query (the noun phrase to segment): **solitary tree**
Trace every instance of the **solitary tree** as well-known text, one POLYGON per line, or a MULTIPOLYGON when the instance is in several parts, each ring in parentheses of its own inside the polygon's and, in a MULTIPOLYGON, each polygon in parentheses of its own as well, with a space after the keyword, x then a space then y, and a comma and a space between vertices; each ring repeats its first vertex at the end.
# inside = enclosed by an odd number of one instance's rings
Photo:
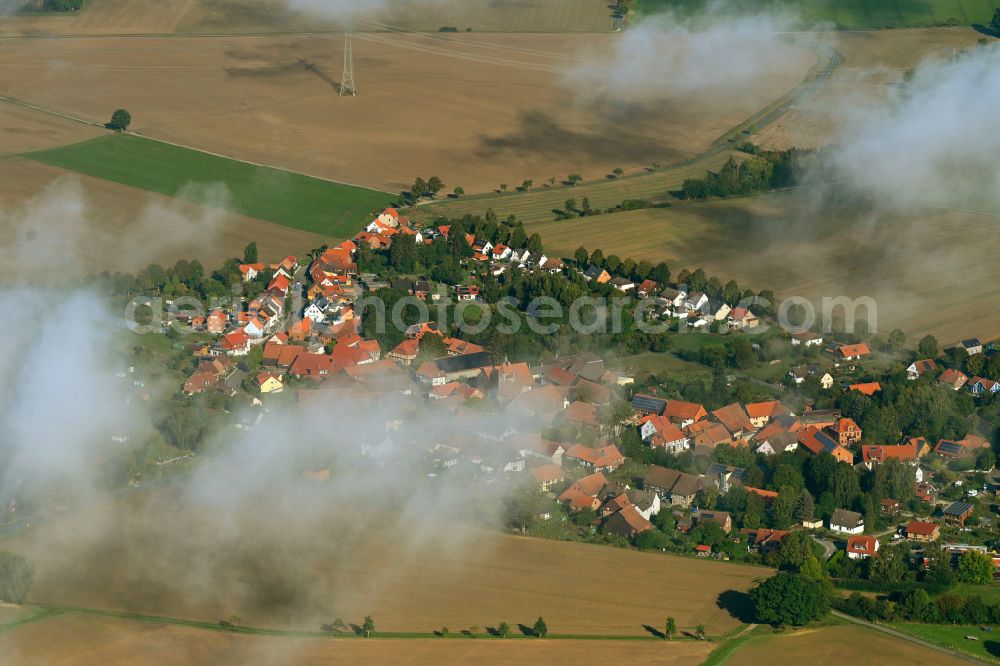
POLYGON ((332 631, 339 633, 343 631, 347 628, 345 623, 342 619, 338 617, 332 622, 330 626, 332 631))
POLYGON ((497 634, 502 638, 506 638, 509 636, 510 628, 507 622, 500 622, 497 628, 497 634))
POLYGON ((927 335, 921 339, 918 345, 918 352, 922 357, 933 358, 938 354, 938 342, 934 336, 930 335, 927 335))
POLYGON ((522 182, 522 184, 521 189, 526 191, 530 189, 533 185, 533 180, 527 179, 522 182))
POLYGON ((803 625, 824 615, 829 608, 829 600, 821 582, 799 574, 783 572, 764 581, 751 592, 755 613, 760 621, 778 625, 786 624, 803 625))
POLYGON ((676 635, 677 631, 676 621, 673 616, 669 616, 666 621, 665 630, 664 634, 666 639, 671 640, 676 635))
POLYGON ((241 622, 241 618, 237 615, 234 614, 229 617, 228 621, 231 626, 233 631, 238 631, 238 628, 241 622))
POLYGON ((705 640, 706 634, 706 630, 704 624, 699 624, 696 628, 695 633, 697 640, 705 640))
POLYGON ((429 192, 432 196, 436 196, 444 187, 444 183, 439 177, 435 176, 431 176, 427 182, 427 188, 429 192))
POLYGON ((256 241, 251 241, 246 247, 244 251, 244 262, 248 264, 253 264, 258 262, 258 251, 256 241))
POLYGON ((131 124, 131 115, 126 109, 118 109, 113 112, 110 122, 107 125, 108 128, 117 131, 126 131, 131 124))
POLYGON ((503 194, 504 193, 506 192, 508 188, 507 184, 503 183, 501 184, 500 185, 500 190, 503 194))
POLYGON ((454 195, 457 197, 464 196, 465 192, 464 188, 459 186, 460 187, 455 187, 453 191, 454 195))
POLYGON ((567 212, 572 212, 576 211, 577 204, 575 198, 570 198, 566 200, 564 205, 567 212))
POLYGON ((543 618, 540 615, 533 625, 533 632, 536 637, 543 638, 547 637, 547 626, 543 618))
POLYGON ((363 619, 362 631, 365 638, 369 638, 374 634, 375 628, 375 624, 372 616, 368 615, 363 619))
POLYGON ((579 182, 583 179, 581 175, 577 174, 570 174, 567 179, 570 184, 575 186, 579 182))
POLYGON ((622 168, 618 167, 612 170, 612 172, 615 177, 620 177, 623 175, 624 171, 622 168))

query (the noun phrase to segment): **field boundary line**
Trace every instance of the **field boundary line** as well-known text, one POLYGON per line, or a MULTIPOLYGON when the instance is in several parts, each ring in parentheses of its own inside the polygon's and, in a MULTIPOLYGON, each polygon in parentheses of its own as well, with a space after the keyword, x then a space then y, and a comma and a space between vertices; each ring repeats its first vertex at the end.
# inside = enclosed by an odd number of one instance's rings
MULTIPOLYGON (((36 604, 41 610, 28 618, 5 625, 0 625, 0 634, 8 628, 62 614, 77 614, 92 615, 159 624, 174 625, 197 629, 238 634, 275 636, 280 637, 362 640, 416 640, 539 640, 536 636, 527 635, 520 632, 513 632, 505 639, 489 633, 480 633, 470 636, 457 631, 444 635, 434 632, 415 632, 381 631, 366 639, 361 634, 350 630, 341 632, 262 628, 242 625, 235 630, 217 623, 156 615, 76 606, 51 606, 36 604)), ((667 642, 653 635, 581 634, 569 634, 549 633, 544 640, 609 641, 646 641, 667 642)), ((697 642, 695 637, 676 637, 673 642, 697 642)), ((708 637, 707 642, 714 641, 708 637)))
POLYGON ((922 647, 928 648, 981 666, 995 666, 994 662, 986 661, 952 648, 937 644, 905 632, 882 625, 866 621, 837 610, 831 610, 832 615, 858 625, 867 627, 888 635, 904 640, 922 647))

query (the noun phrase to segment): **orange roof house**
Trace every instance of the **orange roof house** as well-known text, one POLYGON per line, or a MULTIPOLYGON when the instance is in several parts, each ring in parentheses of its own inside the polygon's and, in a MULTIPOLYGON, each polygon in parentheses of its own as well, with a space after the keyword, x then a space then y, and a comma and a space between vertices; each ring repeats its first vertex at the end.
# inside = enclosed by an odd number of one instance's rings
POLYGON ((846 417, 842 417, 829 429, 831 434, 836 438, 840 446, 847 447, 860 442, 862 435, 862 430, 853 419, 846 417))
POLYGON ((663 416, 672 421, 679 424, 683 427, 688 424, 699 421, 707 417, 708 413, 702 405, 694 403, 677 400, 667 400, 663 416))
POLYGON ((877 556, 879 548, 879 543, 876 537, 860 535, 853 535, 848 538, 846 552, 850 559, 862 559, 877 556))
POLYGON ((956 391, 962 388, 968 382, 968 376, 958 370, 949 368, 942 373, 938 378, 938 382, 943 384, 956 391))
POLYGON ((861 343, 853 345, 841 345, 837 346, 834 352, 835 356, 843 360, 857 360, 865 357, 871 355, 871 351, 867 344, 861 343))
POLYGON ((577 461, 584 466, 593 468, 597 471, 614 470, 624 462, 624 457, 616 446, 612 444, 596 449, 579 444, 575 444, 564 452, 564 458, 577 461))
POLYGON ((866 465, 870 467, 874 464, 885 462, 889 460, 898 460, 902 462, 913 462, 918 460, 918 446, 914 443, 909 444, 893 445, 868 445, 862 446, 862 460, 866 465))
POLYGON ((882 388, 879 382, 872 382, 866 383, 853 384, 849 386, 849 391, 856 391, 868 396, 873 396, 876 392, 880 392, 882 388))
POLYGON ((780 401, 768 401, 764 402, 750 403, 745 406, 746 412, 755 429, 759 429, 767 425, 770 419, 781 414, 788 413, 788 411, 780 401))
POLYGON ((800 446, 806 449, 815 455, 818 455, 824 452, 830 453, 837 461, 849 464, 853 464, 853 454, 824 432, 814 427, 810 427, 798 432, 798 442, 800 446))
POLYGON ((724 426, 733 436, 737 438, 755 431, 755 428, 743 406, 738 403, 733 403, 716 410, 712 412, 712 416, 716 421, 724 426))

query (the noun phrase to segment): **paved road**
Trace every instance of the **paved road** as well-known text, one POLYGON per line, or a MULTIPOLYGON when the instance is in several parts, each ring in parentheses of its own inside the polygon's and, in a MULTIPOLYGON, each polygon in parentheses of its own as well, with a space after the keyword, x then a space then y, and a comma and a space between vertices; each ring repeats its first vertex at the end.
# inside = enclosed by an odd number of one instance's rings
POLYGON ((814 541, 822 546, 824 550, 824 557, 827 561, 836 553, 836 547, 834 542, 828 539, 823 539, 813 536, 814 541))
POLYGON ((995 666, 995 662, 986 661, 933 643, 928 642, 913 636, 882 625, 872 623, 832 609, 831 613, 835 616, 853 623, 873 629, 880 632, 935 651, 946 654, 967 662, 984 666, 995 666))

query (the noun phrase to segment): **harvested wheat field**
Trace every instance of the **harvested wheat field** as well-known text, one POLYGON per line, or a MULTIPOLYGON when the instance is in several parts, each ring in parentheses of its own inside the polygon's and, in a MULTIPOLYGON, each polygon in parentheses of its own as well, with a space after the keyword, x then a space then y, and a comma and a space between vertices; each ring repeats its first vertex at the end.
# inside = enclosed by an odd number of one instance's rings
POLYGON ((12 154, 35 149, 55 147, 96 137, 107 132, 101 128, 80 123, 0 101, 0 154, 12 154))
POLYGON ((956 666, 966 661, 862 627, 845 625, 793 631, 778 635, 760 634, 739 647, 725 662, 731 666, 747 666, 759 664, 763 661, 773 663, 806 663, 820 665, 848 663, 859 666, 882 666, 888 664, 922 666, 956 666), (775 662, 775 655, 781 655, 779 662, 775 662))
MULTIPOLYGON (((430 2, 423 0, 399 0, 377 10, 369 9, 364 15, 354 17, 359 31, 376 31, 390 28, 434 32, 445 26, 461 31, 472 30, 478 32, 606 32, 612 29, 612 18, 609 4, 600 0, 464 0, 456 3, 430 2)), ((197 0, 178 27, 178 32, 192 32, 279 31, 336 28, 338 23, 328 19, 290 10, 288 0, 197 0)))
POLYGON ((741 623, 718 602, 727 591, 725 606, 737 613, 745 591, 772 573, 769 569, 586 544, 517 537, 444 523, 411 535, 412 527, 342 507, 308 520, 273 511, 262 501, 235 512, 208 512, 166 490, 56 517, 3 542, 3 548, 27 555, 38 567, 30 601, 41 604, 117 610, 211 622, 237 614, 247 626, 316 631, 337 617, 358 625, 366 614, 375 616, 382 631, 428 633, 439 628, 494 627, 501 621, 529 626, 542 614, 552 635, 649 636, 643 625, 660 626, 670 614, 685 631, 703 623, 714 637, 736 628, 741 623))
POLYGON ((170 33, 196 4, 198 0, 173 0, 158 2, 147 0, 89 0, 82 11, 74 12, 34 14, 28 13, 0 18, 0 36, 68 35, 87 34, 125 34, 170 33))
POLYGON ((239 634, 81 614, 63 614, 0 635, 0 664, 71 664, 75 665, 134 664, 318 664, 341 663, 437 665, 443 663, 472 663, 497 666, 515 663, 566 664, 648 663, 680 666, 702 662, 714 645, 710 643, 679 641, 667 644, 662 641, 538 640, 502 640, 484 638, 424 639, 338 639, 281 637, 239 634))
POLYGON ((999 249, 995 215, 927 208, 917 215, 870 216, 828 204, 815 206, 806 193, 788 192, 749 198, 701 203, 678 203, 672 207, 529 225, 530 231, 540 232, 547 251, 568 257, 580 246, 638 260, 666 261, 675 274, 683 268, 701 268, 725 281, 734 277, 742 287, 773 290, 782 297, 799 296, 810 299, 819 314, 822 297, 873 297, 877 306, 877 324, 880 332, 902 327, 912 341, 929 332, 948 344, 973 334, 988 340, 1000 335, 1000 311, 996 309, 995 285, 1000 276, 1000 265, 994 259, 999 249))
POLYGON ((336 36, 104 38, 0 40, 0 59, 4 64, 2 94, 95 122, 105 122, 116 107, 129 108, 138 133, 250 161, 391 192, 405 190, 417 176, 440 175, 449 190, 460 185, 470 192, 488 190, 577 173, 587 178, 602 177, 612 170, 672 161, 699 153, 732 127, 797 85, 817 60, 812 52, 787 44, 776 46, 775 59, 783 63, 769 73, 720 90, 675 95, 625 107, 610 102, 597 90, 571 88, 567 73, 590 58, 602 58, 619 34, 404 34, 364 33, 356 35, 354 49, 359 96, 339 97, 335 91, 341 71, 341 38, 336 36))
POLYGON ((819 82, 773 122, 753 136, 753 141, 769 149, 783 149, 791 147, 811 148, 823 146, 838 139, 838 132, 848 114, 884 100, 887 90, 902 83, 905 74, 926 59, 950 57, 956 50, 973 48, 982 34, 971 28, 936 28, 819 34, 817 38, 827 41, 843 55, 844 60, 829 79, 819 82))
POLYGON ((6 240, 0 251, 0 276, 7 278, 30 276, 34 279, 63 281, 92 272, 134 271, 155 261, 168 266, 180 259, 199 259, 208 269, 218 266, 229 256, 240 256, 249 239, 257 241, 263 258, 277 258, 291 253, 300 254, 329 240, 322 236, 230 213, 215 207, 225 201, 226 193, 219 188, 207 188, 199 194, 209 205, 202 205, 72 173, 24 158, 0 159, 0 232, 6 240), (63 267, 58 273, 37 270, 39 265, 63 267))

